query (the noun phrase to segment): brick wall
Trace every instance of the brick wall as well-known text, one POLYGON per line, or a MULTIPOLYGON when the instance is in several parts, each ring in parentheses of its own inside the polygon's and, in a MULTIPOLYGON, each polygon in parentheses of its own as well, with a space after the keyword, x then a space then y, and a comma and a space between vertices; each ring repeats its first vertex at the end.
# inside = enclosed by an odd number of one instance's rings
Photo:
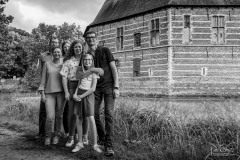
POLYGON ((169 8, 112 23, 90 28, 90 30, 94 30, 98 35, 100 41, 105 41, 105 46, 109 47, 115 57, 120 63, 119 72, 121 92, 125 92, 147 94, 172 95, 183 95, 188 94, 192 95, 205 94, 222 94, 237 93, 240 86, 240 67, 239 63, 240 39, 240 8, 204 8, 194 7, 192 8, 169 8), (224 16, 224 42, 219 43, 214 42, 213 37, 213 16, 224 16), (151 20, 158 18, 160 23, 159 34, 160 43, 155 46, 151 46, 151 36, 150 32, 151 24, 151 20), (123 51, 117 51, 116 45, 117 27, 123 27, 124 34, 123 47, 123 51), (140 77, 133 77, 133 58, 141 58, 141 72, 140 77), (186 30, 184 20, 184 15, 190 15, 190 32, 189 41, 183 40, 186 36, 186 30), (134 47, 134 33, 141 32, 141 48, 134 47), (149 68, 152 72, 152 75, 149 75, 149 68), (207 73, 202 75, 203 70, 207 73))
POLYGON ((171 19, 172 23, 171 27, 171 42, 173 45, 171 48, 172 62, 172 80, 171 87, 173 95, 191 94, 189 95, 207 94, 211 95, 216 94, 234 94, 239 92, 240 84, 240 67, 239 62, 240 54, 240 21, 239 8, 223 8, 180 8, 171 10, 171 19), (212 21, 213 16, 224 16, 225 24, 224 26, 225 38, 223 43, 216 43, 212 41, 213 26, 212 21), (191 19, 191 24, 190 28, 191 32, 190 42, 183 44, 182 38, 183 36, 183 15, 190 15, 191 19), (207 68, 207 73, 205 76, 200 74, 202 73, 202 68, 207 68))

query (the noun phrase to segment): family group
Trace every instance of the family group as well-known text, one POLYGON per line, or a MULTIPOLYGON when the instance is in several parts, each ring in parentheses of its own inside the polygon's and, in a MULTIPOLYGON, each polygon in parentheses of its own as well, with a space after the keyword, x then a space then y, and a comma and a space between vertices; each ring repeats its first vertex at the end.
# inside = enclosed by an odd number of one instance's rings
POLYGON ((109 48, 98 45, 97 33, 90 31, 85 34, 85 38, 82 37, 72 42, 68 41, 64 41, 60 47, 57 37, 52 37, 49 43, 49 51, 45 52, 40 55, 38 66, 41 76, 41 80, 39 88, 41 95, 41 99, 39 117, 39 137, 44 137, 44 143, 47 147, 52 144, 58 144, 61 135, 62 125, 67 138, 66 147, 73 147, 72 152, 77 152, 84 148, 84 145, 91 145, 94 150, 99 153, 103 152, 109 156, 114 155, 113 144, 113 115, 115 99, 119 96, 119 89, 118 74, 114 58, 109 48), (103 124, 100 118, 100 108, 103 100, 104 100, 104 111, 105 123, 103 124))

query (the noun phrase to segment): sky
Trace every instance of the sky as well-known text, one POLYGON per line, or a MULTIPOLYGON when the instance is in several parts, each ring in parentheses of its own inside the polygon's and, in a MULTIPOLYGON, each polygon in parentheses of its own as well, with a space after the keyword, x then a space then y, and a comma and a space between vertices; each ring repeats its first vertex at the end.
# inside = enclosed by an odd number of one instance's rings
POLYGON ((101 8, 105 0, 9 0, 5 6, 4 14, 9 15, 13 15, 14 19, 10 26, 25 30, 26 31, 31 33, 32 29, 37 27, 39 23, 43 23, 50 25, 61 25, 65 22, 71 24, 75 23, 76 25, 80 25, 82 33, 84 32, 87 25, 89 25, 94 19, 101 8))

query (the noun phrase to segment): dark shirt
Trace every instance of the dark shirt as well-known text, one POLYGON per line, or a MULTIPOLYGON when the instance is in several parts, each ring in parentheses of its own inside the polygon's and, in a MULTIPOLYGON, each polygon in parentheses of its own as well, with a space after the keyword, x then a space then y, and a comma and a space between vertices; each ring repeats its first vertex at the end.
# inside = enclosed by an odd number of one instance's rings
POLYGON ((110 66, 110 62, 114 61, 114 58, 112 54, 109 49, 109 48, 101 46, 98 46, 95 52, 94 60, 94 64, 96 68, 102 68, 104 71, 104 75, 99 77, 101 78, 97 80, 97 88, 106 88, 113 87, 114 83, 114 81, 112 73, 110 66))

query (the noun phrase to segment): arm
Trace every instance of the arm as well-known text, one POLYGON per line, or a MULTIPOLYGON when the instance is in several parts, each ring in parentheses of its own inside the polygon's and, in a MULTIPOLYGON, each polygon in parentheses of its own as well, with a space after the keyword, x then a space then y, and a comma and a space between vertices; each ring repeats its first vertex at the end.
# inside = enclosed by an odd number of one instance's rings
POLYGON ((87 70, 84 74, 81 70, 81 67, 78 67, 76 73, 76 77, 79 81, 80 80, 87 77, 93 73, 100 74, 98 75, 103 75, 104 73, 103 69, 99 68, 92 68, 89 70, 87 70))
POLYGON ((38 90, 41 91, 41 100, 44 101, 45 101, 45 91, 44 93, 47 79, 47 65, 46 63, 43 67, 43 69, 41 75, 41 80, 40 85, 38 90))
MULTIPOLYGON (((114 83, 114 87, 119 87, 118 73, 117 70, 116 66, 115 61, 111 61, 109 64, 112 72, 114 83)), ((115 98, 119 97, 119 89, 114 89, 114 96, 115 98)))
POLYGON ((78 95, 79 98, 81 99, 89 95, 95 91, 96 89, 97 82, 97 78, 93 78, 92 84, 90 89, 83 94, 82 95, 78 95))
POLYGON ((67 81, 68 81, 66 77, 64 76, 62 76, 62 82, 65 95, 65 99, 68 100, 69 100, 70 96, 70 94, 68 90, 67 81))

